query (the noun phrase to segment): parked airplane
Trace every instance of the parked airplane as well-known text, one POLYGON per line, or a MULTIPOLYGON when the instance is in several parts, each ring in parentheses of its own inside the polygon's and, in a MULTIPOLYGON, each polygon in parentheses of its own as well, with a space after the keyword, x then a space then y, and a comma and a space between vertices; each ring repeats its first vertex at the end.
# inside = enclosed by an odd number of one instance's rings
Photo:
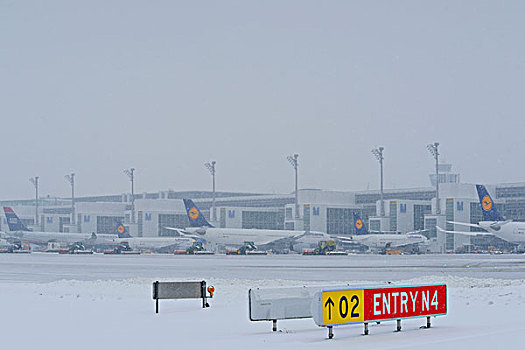
POLYGON ((292 244, 296 242, 301 242, 301 239, 307 240, 312 237, 318 238, 317 241, 331 238, 327 234, 320 232, 309 232, 303 231, 281 230, 255 229, 216 228, 207 221, 193 201, 188 199, 183 199, 187 214, 190 223, 190 227, 185 229, 181 229, 170 227, 166 227, 166 229, 177 231, 182 236, 188 236, 203 239, 208 247, 221 250, 227 247, 241 247, 247 242, 252 242, 259 248, 267 249, 276 247, 283 248, 287 248, 292 244))
POLYGON ((511 243, 517 244, 519 249, 522 250, 525 246, 525 222, 514 222, 511 220, 507 220, 499 213, 493 200, 484 185, 476 185, 478 195, 483 216, 483 220, 476 224, 460 222, 448 221, 450 223, 470 227, 474 227, 483 229, 488 232, 449 231, 447 231, 437 226, 437 229, 441 232, 453 234, 459 234, 472 236, 481 235, 493 235, 511 243))
POLYGON ((22 222, 11 207, 4 207, 3 208, 10 232, 5 232, 3 238, 10 240, 19 240, 26 243, 30 243, 38 245, 47 245, 48 242, 54 241, 68 244, 78 242, 82 242, 90 245, 94 244, 97 239, 102 238, 92 233, 75 233, 53 232, 38 232, 29 230, 22 222))
POLYGON ((356 234, 351 236, 341 236, 337 237, 342 243, 358 243, 366 246, 374 250, 383 250, 389 248, 396 248, 405 247, 413 245, 413 246, 427 242, 427 238, 423 235, 415 232, 410 232, 405 234, 385 233, 372 233, 367 229, 365 224, 357 212, 353 212, 354 220, 354 227, 356 231, 356 234))
POLYGON ((58 242, 68 244, 80 242, 88 246, 115 246, 123 242, 127 242, 132 249, 136 250, 149 249, 153 250, 178 249, 185 249, 193 244, 193 239, 185 237, 132 237, 125 226, 119 223, 116 228, 116 234, 74 233, 50 232, 37 232, 29 230, 10 207, 4 207, 4 212, 6 217, 10 232, 5 234, 6 240, 19 240, 28 243, 39 245, 46 245, 50 242, 58 242))
POLYGON ((171 250, 172 253, 174 249, 187 249, 194 243, 194 239, 189 237, 132 237, 129 233, 128 229, 121 223, 118 223, 116 228, 117 236, 114 236, 112 243, 119 244, 126 241, 133 250, 140 250, 149 249, 158 251, 165 250, 171 250))

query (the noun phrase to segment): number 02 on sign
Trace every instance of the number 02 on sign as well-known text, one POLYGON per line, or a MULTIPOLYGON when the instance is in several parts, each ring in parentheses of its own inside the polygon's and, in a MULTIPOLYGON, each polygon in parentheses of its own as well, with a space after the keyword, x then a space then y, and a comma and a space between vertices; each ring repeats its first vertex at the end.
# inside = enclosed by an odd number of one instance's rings
POLYGON ((340 324, 360 322, 364 322, 364 306, 363 302, 364 294, 364 289, 352 290, 328 291, 322 293, 323 315, 323 321, 327 324, 340 324))

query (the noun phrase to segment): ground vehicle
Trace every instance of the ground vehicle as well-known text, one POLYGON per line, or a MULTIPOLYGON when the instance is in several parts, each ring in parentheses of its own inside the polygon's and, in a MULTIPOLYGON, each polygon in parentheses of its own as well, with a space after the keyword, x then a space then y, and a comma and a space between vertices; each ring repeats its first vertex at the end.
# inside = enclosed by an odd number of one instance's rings
POLYGON ((6 242, 5 242, 0 249, 0 253, 31 253, 30 247, 26 245, 23 245, 21 241, 17 240, 16 240, 9 244, 6 240, 6 242))
POLYGON ((140 251, 136 251, 131 248, 128 242, 124 241, 120 243, 114 248, 109 250, 105 250, 103 254, 140 254, 140 251))
POLYGON ((335 240, 331 240, 327 241, 325 240, 319 242, 317 247, 313 249, 307 249, 303 250, 303 255, 326 255, 331 252, 335 252, 336 251, 337 243, 335 240))
POLYGON ((93 250, 87 250, 82 242, 76 242, 67 248, 63 249, 59 249, 58 252, 60 254, 93 254, 93 250))
POLYGON ((245 241, 243 245, 237 249, 230 250, 226 250, 226 254, 229 255, 267 255, 267 251, 259 251, 253 241, 245 241))
POLYGON ((213 255, 214 253, 213 251, 209 251, 205 250, 204 246, 202 241, 194 241, 192 245, 191 246, 184 250, 176 250, 175 249, 174 254, 179 255, 213 255))

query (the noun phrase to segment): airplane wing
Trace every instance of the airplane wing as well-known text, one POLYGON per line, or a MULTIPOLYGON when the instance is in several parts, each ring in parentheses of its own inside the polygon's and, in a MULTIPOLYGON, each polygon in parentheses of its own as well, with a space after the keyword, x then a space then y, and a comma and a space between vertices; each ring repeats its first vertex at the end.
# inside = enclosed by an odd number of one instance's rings
POLYGON ((408 235, 413 234, 420 234, 426 232, 430 231, 428 230, 430 229, 424 229, 422 230, 418 230, 405 233, 408 235))
POLYGON ((202 237, 191 233, 179 228, 167 227, 165 226, 164 228, 169 230, 174 231, 178 233, 180 237, 185 238, 191 238, 191 239, 199 241, 199 240, 204 241, 205 241, 205 238, 202 237))
POLYGON ((506 221, 502 221, 496 222, 496 223, 501 226, 511 222, 513 222, 513 220, 504 220, 506 221))
POLYGON ((470 227, 480 228, 482 227, 477 224, 474 224, 462 222, 448 221, 446 222, 449 223, 454 224, 470 227))
POLYGON ((192 238, 196 236, 182 229, 178 228, 164 226, 164 228, 168 230, 177 232, 180 236, 186 237, 190 237, 192 238))
POLYGON ((309 234, 307 232, 303 232, 303 233, 296 235, 288 237, 284 237, 271 240, 257 244, 259 246, 263 246, 271 244, 280 244, 291 243, 309 234))
POLYGON ((438 226, 436 226, 436 229, 440 232, 442 232, 452 234, 460 234, 469 236, 488 235, 493 235, 492 233, 484 232, 475 232, 457 231, 449 231, 445 230, 438 226))
POLYGON ((17 241, 19 241, 19 239, 6 233, 2 231, 1 233, 0 231, 0 239, 6 242, 4 243, 10 245, 17 241))
POLYGON ((340 236, 333 236, 332 238, 336 239, 342 242, 343 243, 360 243, 358 242, 351 237, 353 236, 346 236, 348 237, 340 236))
POLYGON ((392 248, 400 248, 405 247, 422 244, 426 242, 420 241, 417 242, 405 242, 401 243, 393 242, 389 244, 389 247, 392 248))

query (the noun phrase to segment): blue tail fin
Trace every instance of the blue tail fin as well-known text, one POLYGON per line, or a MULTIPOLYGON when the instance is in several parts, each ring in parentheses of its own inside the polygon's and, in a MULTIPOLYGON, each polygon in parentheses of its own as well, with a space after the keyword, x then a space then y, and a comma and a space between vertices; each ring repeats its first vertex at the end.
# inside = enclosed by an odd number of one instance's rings
POLYGON ((8 226, 10 231, 30 231, 22 222, 16 214, 11 207, 3 207, 5 215, 7 220, 8 226))
POLYGON ((193 201, 189 199, 183 199, 187 214, 190 224, 191 227, 213 227, 205 218, 193 201))
POLYGON ((476 185, 477 190, 479 198, 484 221, 503 221, 505 220, 501 214, 497 211, 496 206, 493 200, 484 185, 476 185))
POLYGON ((354 219, 354 227, 357 235, 361 235, 368 234, 370 233, 366 227, 366 226, 357 212, 355 212, 353 213, 354 219))
POLYGON ((129 234, 128 228, 125 226, 120 222, 117 223, 116 231, 118 235, 119 238, 129 238, 133 237, 129 234))

